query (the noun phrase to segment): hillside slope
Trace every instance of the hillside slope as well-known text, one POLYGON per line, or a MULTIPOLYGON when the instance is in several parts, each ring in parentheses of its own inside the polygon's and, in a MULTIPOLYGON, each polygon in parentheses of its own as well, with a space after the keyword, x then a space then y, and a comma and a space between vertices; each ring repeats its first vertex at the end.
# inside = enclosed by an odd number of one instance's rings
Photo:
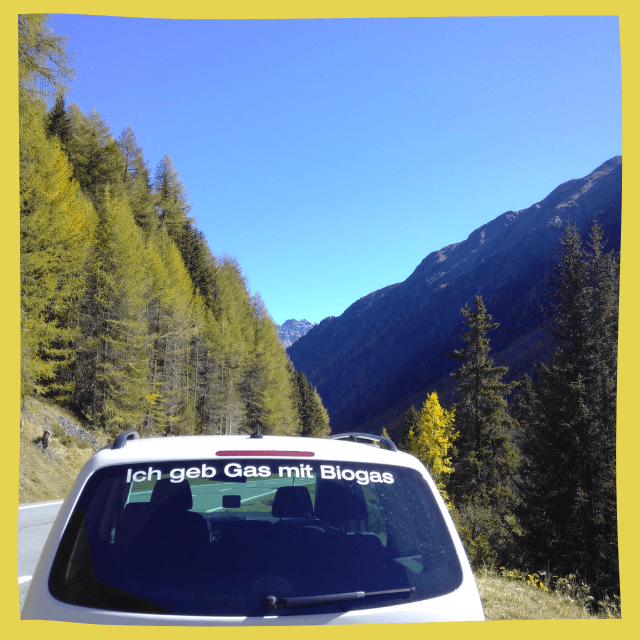
POLYGON ((461 308, 477 294, 482 295, 488 310, 501 327, 491 335, 492 349, 496 359, 510 366, 512 377, 530 369, 550 350, 541 328, 540 304, 544 301, 546 278, 552 268, 564 226, 570 220, 586 238, 596 212, 608 242, 607 249, 619 249, 620 241, 622 157, 618 156, 604 163, 586 177, 561 184, 543 200, 522 211, 508 211, 471 233, 467 239, 429 254, 405 281, 374 292, 355 302, 340 316, 325 319, 289 348, 288 353, 296 369, 303 372, 318 390, 329 413, 334 433, 354 429, 376 430, 399 419, 410 404, 420 401, 429 390, 437 389, 445 397, 448 390, 448 374, 453 364, 444 353, 460 346, 459 336, 462 326, 461 308))
POLYGON ((77 418, 53 403, 35 398, 27 398, 21 407, 20 442, 19 504, 64 499, 81 469, 95 451, 106 444, 107 440, 103 434, 95 430, 90 432, 81 426, 77 418), (44 449, 41 442, 45 429, 51 433, 50 445, 44 449))

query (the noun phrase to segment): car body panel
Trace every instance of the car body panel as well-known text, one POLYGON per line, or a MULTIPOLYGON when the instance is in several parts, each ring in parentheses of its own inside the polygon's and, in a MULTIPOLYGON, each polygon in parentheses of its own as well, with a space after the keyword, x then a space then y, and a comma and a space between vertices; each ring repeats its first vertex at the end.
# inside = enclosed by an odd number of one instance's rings
POLYGON ((89 460, 74 483, 55 521, 33 576, 22 612, 23 620, 42 619, 99 624, 210 626, 256 626, 345 624, 484 620, 482 605, 464 549, 448 511, 432 479, 422 463, 408 454, 355 442, 279 436, 256 438, 245 436, 183 436, 181 437, 138 439, 128 440, 121 449, 103 448, 89 460), (462 568, 462 581, 459 587, 446 595, 399 604, 335 613, 280 615, 275 611, 260 617, 191 616, 135 613, 97 609, 69 604, 58 600, 49 592, 48 579, 59 543, 84 487, 92 475, 98 470, 108 466, 173 461, 210 460, 247 456, 293 460, 292 452, 303 452, 315 461, 327 460, 357 463, 373 463, 414 469, 425 479, 442 515, 462 568))

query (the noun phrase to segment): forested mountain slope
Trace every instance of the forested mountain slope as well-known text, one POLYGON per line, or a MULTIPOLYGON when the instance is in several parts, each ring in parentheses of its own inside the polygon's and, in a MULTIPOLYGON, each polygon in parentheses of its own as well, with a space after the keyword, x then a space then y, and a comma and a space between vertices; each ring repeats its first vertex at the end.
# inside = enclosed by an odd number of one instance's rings
POLYGON ((65 105, 65 82, 72 78, 71 61, 64 48, 64 39, 48 30, 46 15, 19 16, 20 110, 21 336, 21 377, 23 397, 40 395, 66 405, 87 424, 109 433, 135 428, 145 435, 189 433, 220 433, 255 432, 285 434, 328 435, 328 417, 313 386, 294 370, 278 338, 276 327, 259 296, 251 295, 237 261, 213 255, 190 213, 188 194, 168 154, 163 157, 153 175, 132 130, 128 126, 116 139, 96 110, 84 114, 76 104, 65 105))
POLYGON ((609 249, 620 249, 622 158, 613 157, 584 178, 563 183, 541 201, 524 210, 506 212, 471 233, 467 239, 429 254, 405 281, 374 292, 354 303, 340 316, 326 319, 289 347, 288 352, 293 363, 317 388, 332 419, 332 429, 336 432, 359 429, 375 431, 400 419, 411 403, 422 403, 427 393, 435 389, 446 397, 450 383, 448 374, 454 364, 445 354, 460 346, 461 308, 478 294, 482 296, 489 311, 501 327, 492 335, 492 351, 497 361, 510 367, 509 378, 530 371, 551 349, 543 332, 540 304, 544 302, 546 279, 556 259, 556 250, 567 221, 571 221, 585 238, 596 214, 609 249))

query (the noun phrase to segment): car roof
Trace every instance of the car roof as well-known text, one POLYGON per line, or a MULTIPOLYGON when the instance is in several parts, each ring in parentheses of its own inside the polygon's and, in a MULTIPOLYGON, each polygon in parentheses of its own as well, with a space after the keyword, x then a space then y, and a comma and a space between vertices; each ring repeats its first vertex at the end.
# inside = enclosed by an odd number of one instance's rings
MULTIPOLYGON (((284 460, 288 459, 329 460, 386 464, 418 468, 422 466, 414 457, 399 451, 388 450, 371 444, 360 438, 356 441, 286 436, 265 435, 260 437, 245 435, 196 435, 164 437, 120 439, 120 446, 109 445, 96 453, 90 461, 90 466, 96 467, 157 461, 217 459, 245 457, 268 460, 273 459, 284 460)), ((376 436, 362 436, 377 440, 376 436)))

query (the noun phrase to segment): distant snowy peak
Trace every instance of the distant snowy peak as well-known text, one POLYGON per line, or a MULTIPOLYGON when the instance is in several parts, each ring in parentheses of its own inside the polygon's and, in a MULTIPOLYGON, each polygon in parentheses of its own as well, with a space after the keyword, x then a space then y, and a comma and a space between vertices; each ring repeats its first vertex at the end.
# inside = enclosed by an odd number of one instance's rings
POLYGON ((280 341, 285 348, 287 348, 295 342, 299 338, 306 334, 310 329, 314 327, 317 323, 310 322, 304 319, 300 320, 291 319, 286 321, 280 326, 278 328, 278 334, 280 341))

